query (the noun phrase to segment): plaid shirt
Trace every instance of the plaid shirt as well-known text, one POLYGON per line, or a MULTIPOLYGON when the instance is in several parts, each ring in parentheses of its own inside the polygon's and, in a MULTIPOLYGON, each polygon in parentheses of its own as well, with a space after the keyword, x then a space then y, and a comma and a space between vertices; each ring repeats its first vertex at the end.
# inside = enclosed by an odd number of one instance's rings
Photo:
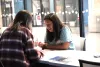
POLYGON ((39 53, 39 51, 37 51, 34 49, 33 38, 32 34, 31 34, 30 30, 24 27, 20 28, 18 31, 14 32, 13 32, 9 29, 11 28, 7 28, 3 33, 0 40, 0 61, 3 63, 4 67, 29 67, 30 63, 26 61, 29 60, 34 60, 39 59, 39 55, 38 57, 39 53))

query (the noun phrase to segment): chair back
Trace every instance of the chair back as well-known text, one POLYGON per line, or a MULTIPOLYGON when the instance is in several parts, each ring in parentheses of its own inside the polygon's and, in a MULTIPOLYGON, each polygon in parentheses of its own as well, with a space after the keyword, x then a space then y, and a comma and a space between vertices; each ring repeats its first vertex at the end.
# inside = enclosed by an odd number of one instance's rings
POLYGON ((73 39, 73 43, 75 46, 75 48, 76 50, 85 51, 85 43, 86 39, 83 37, 74 37, 73 39))
POLYGON ((79 59, 80 67, 100 67, 100 63, 98 62, 96 62, 84 60, 79 59))

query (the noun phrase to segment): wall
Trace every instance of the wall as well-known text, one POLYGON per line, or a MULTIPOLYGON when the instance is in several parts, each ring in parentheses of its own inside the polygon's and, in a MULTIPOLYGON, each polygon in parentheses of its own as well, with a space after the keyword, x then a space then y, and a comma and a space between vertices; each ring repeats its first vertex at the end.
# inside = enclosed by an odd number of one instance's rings
MULTIPOLYGON (((33 27, 32 30, 32 32, 35 38, 38 38, 38 41, 43 42, 44 42, 44 40, 46 29, 45 27, 33 27)), ((6 28, 8 27, 2 27, 2 33, 6 28)))
POLYGON ((34 37, 38 38, 38 41, 43 42, 44 42, 44 40, 46 32, 46 28, 44 27, 34 27, 32 30, 34 37))

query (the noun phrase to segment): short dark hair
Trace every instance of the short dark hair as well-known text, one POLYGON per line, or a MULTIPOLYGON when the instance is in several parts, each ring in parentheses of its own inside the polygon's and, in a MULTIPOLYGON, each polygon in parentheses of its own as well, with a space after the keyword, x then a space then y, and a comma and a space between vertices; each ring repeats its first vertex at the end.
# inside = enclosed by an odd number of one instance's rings
POLYGON ((52 41, 54 39, 57 41, 60 37, 60 32, 61 28, 65 25, 63 24, 62 23, 58 17, 58 16, 52 13, 48 14, 44 17, 44 20, 48 20, 52 21, 53 25, 53 31, 54 29, 53 35, 53 39, 51 36, 51 31, 50 33, 47 29, 46 38, 47 40, 52 41))
POLYGON ((23 26, 28 28, 29 30, 30 28, 30 23, 32 23, 33 22, 31 14, 27 11, 25 10, 21 10, 23 11, 19 11, 16 15, 13 23, 11 26, 11 30, 16 31, 14 30, 18 30, 19 26, 23 26))

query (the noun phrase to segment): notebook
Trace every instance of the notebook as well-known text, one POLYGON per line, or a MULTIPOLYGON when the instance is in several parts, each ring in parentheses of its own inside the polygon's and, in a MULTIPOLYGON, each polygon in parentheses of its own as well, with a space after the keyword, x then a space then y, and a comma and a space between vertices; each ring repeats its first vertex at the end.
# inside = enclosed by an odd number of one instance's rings
POLYGON ((64 61, 66 58, 67 60, 67 58, 60 56, 55 56, 57 57, 50 58, 50 60, 59 61, 64 61))

